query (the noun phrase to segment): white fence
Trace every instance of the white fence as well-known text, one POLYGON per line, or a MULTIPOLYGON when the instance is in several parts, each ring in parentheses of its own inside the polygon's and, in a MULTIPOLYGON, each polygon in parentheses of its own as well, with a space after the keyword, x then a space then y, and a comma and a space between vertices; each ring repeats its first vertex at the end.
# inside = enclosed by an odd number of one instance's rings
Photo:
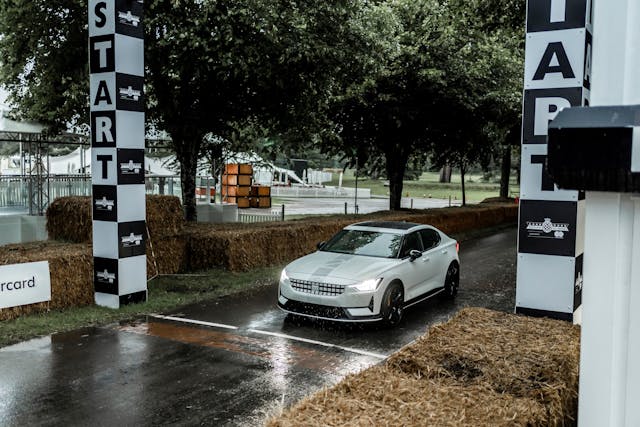
MULTIPOLYGON (((271 197, 299 197, 326 198, 330 197, 339 198, 354 198, 356 193, 355 188, 341 187, 329 187, 331 186, 321 187, 285 186, 273 186, 271 189, 271 197)), ((370 198, 371 194, 370 189, 357 188, 357 198, 370 198)))

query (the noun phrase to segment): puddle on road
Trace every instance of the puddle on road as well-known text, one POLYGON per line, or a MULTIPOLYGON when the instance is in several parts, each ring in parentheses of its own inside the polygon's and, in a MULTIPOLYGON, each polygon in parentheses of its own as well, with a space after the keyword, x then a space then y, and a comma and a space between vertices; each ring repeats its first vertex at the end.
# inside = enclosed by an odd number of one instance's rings
POLYGON ((347 374, 359 371, 378 362, 377 358, 361 355, 348 353, 334 348, 296 343, 285 338, 268 336, 253 337, 229 332, 179 325, 168 322, 161 322, 150 321, 146 322, 119 326, 119 331, 157 337, 187 344, 216 348, 260 358, 267 361, 277 370, 282 370, 293 366, 325 373, 341 377, 347 374))

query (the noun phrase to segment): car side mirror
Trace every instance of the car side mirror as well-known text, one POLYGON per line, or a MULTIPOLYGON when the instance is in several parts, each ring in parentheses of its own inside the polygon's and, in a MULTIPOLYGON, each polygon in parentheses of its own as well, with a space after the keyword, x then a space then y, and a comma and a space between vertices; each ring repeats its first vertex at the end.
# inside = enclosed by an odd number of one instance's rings
POLYGON ((320 241, 322 242, 318 242, 316 246, 318 250, 321 250, 324 246, 327 243, 324 241, 320 241))
POLYGON ((412 262, 418 258, 419 258, 422 256, 422 252, 419 251, 414 249, 415 250, 411 250, 409 254, 410 256, 410 261, 412 262))

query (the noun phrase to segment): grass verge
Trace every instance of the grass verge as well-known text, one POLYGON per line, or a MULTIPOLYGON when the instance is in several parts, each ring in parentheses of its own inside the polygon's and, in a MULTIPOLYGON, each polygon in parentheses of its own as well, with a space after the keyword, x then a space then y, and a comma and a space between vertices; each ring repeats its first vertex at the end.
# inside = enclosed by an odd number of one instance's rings
POLYGON ((36 337, 73 330, 82 327, 99 326, 135 318, 142 315, 169 312, 187 304, 249 290, 259 286, 275 283, 283 266, 256 268, 246 272, 231 272, 221 269, 214 269, 193 274, 160 276, 148 282, 149 297, 146 303, 125 306, 118 310, 95 306, 80 307, 24 316, 13 320, 0 322, 0 348, 5 346, 36 337))
MULTIPOLYGON (((448 199, 450 197, 456 200, 461 200, 462 196, 460 178, 459 174, 452 174, 452 183, 439 183, 439 173, 429 172, 424 172, 418 180, 404 180, 403 185, 403 197, 448 199)), ((499 183, 483 181, 481 175, 471 175, 465 176, 467 202, 479 202, 490 197, 495 197, 499 195, 499 183)), ((389 196, 389 188, 385 184, 386 180, 380 179, 369 179, 365 177, 358 177, 358 188, 369 188, 374 196, 389 196)), ((347 170, 342 182, 344 187, 355 187, 355 178, 352 170, 347 170)), ((514 195, 519 194, 519 186, 515 183, 515 176, 510 185, 509 192, 514 195)), ((338 185, 338 175, 333 173, 333 180, 326 185, 338 185)))

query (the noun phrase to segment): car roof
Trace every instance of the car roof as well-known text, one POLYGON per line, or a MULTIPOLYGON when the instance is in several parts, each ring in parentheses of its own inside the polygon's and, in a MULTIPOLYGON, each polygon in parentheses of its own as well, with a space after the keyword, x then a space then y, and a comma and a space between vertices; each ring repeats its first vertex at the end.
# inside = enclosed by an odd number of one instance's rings
POLYGON ((345 229, 353 229, 373 231, 383 231, 381 230, 391 231, 400 234, 406 234, 418 228, 431 228, 423 224, 400 221, 367 221, 348 225, 345 229))

